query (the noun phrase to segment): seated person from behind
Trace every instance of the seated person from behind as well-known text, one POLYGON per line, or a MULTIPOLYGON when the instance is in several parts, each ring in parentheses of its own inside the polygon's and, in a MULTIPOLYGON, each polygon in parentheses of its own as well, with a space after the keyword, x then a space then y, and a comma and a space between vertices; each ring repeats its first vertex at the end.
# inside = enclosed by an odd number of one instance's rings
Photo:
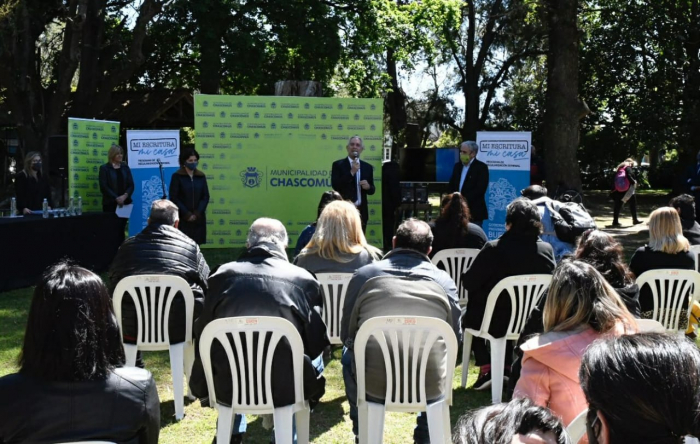
MULTIPOLYGON (((528 199, 518 198, 509 204, 506 210, 506 232, 497 240, 488 242, 478 254, 467 272, 462 275, 461 282, 469 297, 465 314, 462 319, 462 327, 477 330, 481 328, 488 298, 492 289, 504 278, 519 275, 542 274, 551 274, 556 266, 551 245, 539 239, 542 226, 537 206, 528 199)), ((472 343, 476 366, 480 367, 479 377, 474 385, 475 390, 483 390, 491 386, 491 356, 484 338, 474 337, 472 343)), ((499 297, 494 309, 489 332, 494 338, 501 338, 506 334, 511 315, 511 300, 504 291, 499 297)), ((513 341, 508 341, 506 347, 505 368, 507 377, 512 360, 513 341)))
POLYGON ((678 212, 680 217, 683 234, 688 240, 691 245, 700 245, 700 225, 696 220, 696 214, 695 201, 694 197, 688 194, 682 194, 675 197, 669 202, 669 206, 673 207, 678 212))
POLYGON ((464 248, 481 249, 488 240, 482 228, 474 223, 469 222, 470 218, 470 212, 466 200, 459 192, 455 192, 444 197, 442 201, 441 212, 431 228, 434 236, 432 248, 430 255, 431 259, 438 252, 445 249, 464 248))
POLYGON ((700 423, 697 418, 700 399, 700 352, 695 344, 677 335, 652 333, 619 336, 594 342, 587 350, 582 359, 580 371, 581 386, 589 406, 587 417, 587 432, 590 443, 611 444, 644 443, 674 444, 684 442, 684 435, 700 437, 700 423))
POLYGON ((100 440, 123 443, 146 444, 158 444, 160 424, 160 406, 155 382, 149 371, 132 367, 123 367, 125 359, 118 328, 107 289, 97 275, 83 268, 65 263, 60 263, 47 269, 34 291, 19 363, 19 372, 0 378, 0 443, 8 444, 25 443, 47 443, 100 440))
POLYGON ((569 444, 568 436, 560 418, 554 415, 549 409, 535 405, 527 397, 504 403, 483 407, 465 414, 458 419, 452 440, 453 444, 569 444))
POLYGON ((556 211, 561 203, 552 199, 547 196, 547 189, 539 185, 532 185, 521 191, 522 196, 530 200, 537 205, 538 211, 540 215, 543 227, 543 232, 539 235, 543 241, 548 243, 552 246, 557 264, 563 258, 573 253, 575 247, 573 243, 560 239, 557 235, 555 224, 556 221, 563 220, 556 211))
POLYGON ((345 201, 336 201, 328 203, 318 220, 315 233, 306 246, 294 260, 294 264, 299 266, 313 273, 353 273, 359 268, 381 257, 381 251, 367 243, 363 232, 359 213, 352 203, 345 201))
POLYGON ((319 202, 317 210, 317 220, 306 226, 299 236, 295 249, 294 256, 298 256, 301 251, 309 242, 315 232, 317 224, 323 210, 328 203, 337 200, 343 200, 341 195, 337 191, 330 190, 323 193, 319 202))
MULTIPOLYGON (((178 228, 179 222, 178 207, 170 201, 164 199, 153 201, 147 226, 138 234, 126 240, 118 250, 109 272, 111 294, 120 280, 129 276, 149 274, 162 274, 182 277, 190 285, 195 299, 194 310, 194 320, 201 312, 206 291, 209 268, 197 244, 178 228)), ((179 343, 184 341, 185 331, 184 322, 186 313, 184 299, 181 295, 177 295, 172 303, 169 321, 169 335, 171 343, 179 343)), ((126 343, 136 343, 137 321, 135 307, 130 297, 125 297, 122 302, 123 335, 126 343)))
MULTIPOLYGON (((399 226, 393 241, 394 249, 380 261, 362 267, 355 274, 349 284, 344 303, 341 325, 341 338, 346 347, 342 357, 343 374, 355 437, 358 432, 357 387, 353 347, 355 335, 365 321, 377 316, 427 316, 441 319, 452 326, 458 341, 461 336, 459 321, 460 311, 457 301, 457 290, 454 282, 448 274, 434 266, 427 256, 431 250, 432 234, 427 223, 414 219, 408 219, 399 226)), ((367 399, 383 400, 386 392, 386 374, 383 358, 376 342, 370 341, 367 346, 367 399)), ((428 381, 426 395, 429 400, 438 399, 445 394, 439 392, 444 375, 441 371, 443 364, 439 348, 433 348, 427 369, 428 381)), ((429 442, 427 416, 420 414, 414 434, 414 441, 418 443, 429 442)), ((436 347, 443 343, 439 340, 436 347)))
MULTIPOLYGON (((288 262, 286 251, 288 240, 286 229, 280 221, 267 218, 259 218, 251 225, 246 244, 247 250, 237 261, 222 265, 209 279, 209 290, 202 313, 195 325, 196 344, 207 324, 219 318, 250 316, 273 316, 288 320, 297 328, 304 344, 304 384, 305 398, 310 400, 313 406, 325 391, 325 380, 321 374, 323 370, 322 352, 329 343, 325 325, 319 314, 322 307, 322 298, 320 284, 309 272, 288 262)), ((272 393, 274 405, 278 407, 294 404, 294 388, 290 371, 292 367, 291 354, 286 345, 280 343, 274 353, 272 371, 272 393)), ((210 352, 218 402, 228 405, 232 397, 231 373, 228 359, 223 348, 215 341, 210 352)), ((190 383, 190 387, 194 396, 204 399, 209 395, 198 346, 190 383)), ((233 429, 234 443, 246 429, 245 417, 237 414, 233 429)))

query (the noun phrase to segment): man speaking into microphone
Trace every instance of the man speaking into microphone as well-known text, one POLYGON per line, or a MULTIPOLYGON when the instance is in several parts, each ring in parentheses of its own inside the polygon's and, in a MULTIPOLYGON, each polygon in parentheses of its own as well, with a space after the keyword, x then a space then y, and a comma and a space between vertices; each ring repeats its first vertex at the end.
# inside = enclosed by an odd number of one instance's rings
POLYGON ((350 138, 346 147, 349 156, 334 162, 332 166, 332 173, 331 178, 332 184, 332 188, 339 193, 344 199, 354 203, 360 212, 363 232, 367 229, 368 211, 367 196, 375 194, 375 188, 373 180, 373 169, 371 165, 359 159, 360 155, 364 149, 364 145, 362 139, 358 136, 354 136, 350 138))

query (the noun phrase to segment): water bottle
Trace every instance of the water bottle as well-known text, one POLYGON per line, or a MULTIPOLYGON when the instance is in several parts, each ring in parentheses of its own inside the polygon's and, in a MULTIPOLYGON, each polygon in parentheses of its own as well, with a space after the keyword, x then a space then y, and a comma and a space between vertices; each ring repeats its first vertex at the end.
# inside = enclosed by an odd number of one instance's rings
POLYGON ((77 211, 77 215, 82 215, 82 197, 80 196, 78 196, 77 211))
POLYGON ((15 217, 17 214, 16 202, 16 198, 14 197, 11 198, 10 213, 10 217, 15 217))
POLYGON ((74 198, 72 197, 70 197, 69 201, 69 205, 68 212, 69 216, 74 216, 75 214, 74 198))
POLYGON ((46 219, 49 216, 48 211, 48 202, 46 198, 43 199, 42 208, 42 217, 46 219))

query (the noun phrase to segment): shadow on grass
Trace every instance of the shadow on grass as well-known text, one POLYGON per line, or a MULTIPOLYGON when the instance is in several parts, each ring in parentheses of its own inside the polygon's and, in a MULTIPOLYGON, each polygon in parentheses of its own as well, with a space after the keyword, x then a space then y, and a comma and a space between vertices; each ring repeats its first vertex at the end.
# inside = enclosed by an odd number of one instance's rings
MULTIPOLYGON (((162 429, 167 426, 178 422, 175 417, 175 411, 174 400, 171 400, 160 402, 160 425, 162 429)), ((184 405, 185 407, 195 402, 199 403, 199 400, 193 401, 186 397, 184 399, 184 405)))

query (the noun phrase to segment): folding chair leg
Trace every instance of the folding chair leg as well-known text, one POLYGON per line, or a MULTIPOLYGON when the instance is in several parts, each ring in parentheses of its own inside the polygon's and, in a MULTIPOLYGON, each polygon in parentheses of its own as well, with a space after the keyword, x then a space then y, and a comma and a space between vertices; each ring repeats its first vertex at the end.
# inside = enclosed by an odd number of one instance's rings
POLYGON ((169 349, 173 386, 175 413, 176 420, 181 420, 184 416, 184 389, 183 385, 184 373, 184 356, 185 342, 177 344, 171 344, 169 349))
POLYGON ((136 359, 138 351, 138 346, 135 344, 127 344, 123 344, 125 353, 126 361, 125 365, 131 367, 136 367, 136 359))
POLYGON ((462 373, 461 387, 466 387, 467 380, 469 371, 470 360, 471 348, 473 336, 465 330, 463 334, 463 352, 462 373))
POLYGON ((293 444, 293 420, 294 416, 293 405, 283 407, 275 408, 273 413, 274 421, 274 431, 276 444, 293 444))
POLYGON ((441 444, 450 442, 451 432, 449 422, 449 407, 447 403, 445 399, 429 404, 426 411, 431 443, 439 443, 441 444))
POLYGON ((364 416, 362 410, 359 411, 359 418, 360 444, 370 444, 383 442, 383 436, 385 413, 384 405, 365 401, 365 405, 364 416))
POLYGON ((189 383, 191 376, 193 366, 195 359, 195 348, 193 342, 189 342, 191 343, 186 343, 184 353, 184 367, 186 379, 187 389, 187 397, 193 402, 196 398, 192 395, 189 383))
POLYGON ((231 436, 233 430, 234 416, 234 412, 232 408, 218 404, 215 405, 218 412, 217 429, 217 444, 230 444, 231 436))
POLYGON ((504 338, 490 339, 491 353, 491 365, 492 387, 492 403, 495 404, 500 403, 502 399, 502 395, 504 375, 505 357, 507 340, 504 338))
POLYGON ((297 433, 297 444, 309 444, 309 433, 310 411, 308 406, 294 413, 297 433))

